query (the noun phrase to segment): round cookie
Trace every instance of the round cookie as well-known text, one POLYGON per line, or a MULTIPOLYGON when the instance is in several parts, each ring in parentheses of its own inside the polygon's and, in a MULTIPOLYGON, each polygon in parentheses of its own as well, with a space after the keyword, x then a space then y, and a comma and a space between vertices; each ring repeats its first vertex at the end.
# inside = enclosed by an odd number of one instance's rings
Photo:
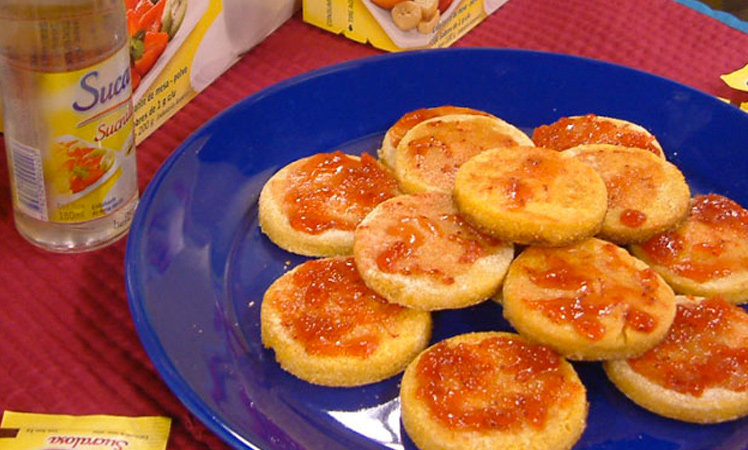
POLYGON ((259 199, 259 223, 262 230, 275 244, 288 251, 307 256, 329 256, 351 254, 353 244, 353 231, 360 221, 379 203, 400 193, 397 182, 390 172, 369 155, 355 156, 338 152, 313 155, 290 163, 271 177, 263 187, 259 199))
POLYGON ((679 420, 700 423, 718 423, 748 416, 748 315, 744 310, 717 297, 707 299, 679 296, 677 313, 673 324, 665 340, 656 347, 634 359, 610 361, 604 363, 605 370, 610 380, 631 400, 648 410, 660 415, 679 420))
POLYGON ((688 214, 690 199, 690 190, 682 173, 675 165, 643 149, 631 147, 624 147, 607 144, 591 144, 574 147, 561 153, 566 157, 572 157, 589 165, 599 173, 605 182, 608 196, 608 208, 602 227, 598 236, 621 245, 643 241, 670 228, 682 220, 688 214))
POLYGON ((460 216, 449 194, 423 193, 402 195, 381 203, 362 221, 355 232, 353 253, 358 269, 367 285, 392 302, 416 309, 431 310, 458 308, 475 304, 490 298, 499 288, 514 254, 513 245, 488 236, 478 231, 460 216))
POLYGON ((500 332, 483 332, 460 335, 440 342, 423 351, 406 369, 401 384, 400 397, 403 427, 420 450, 489 450, 498 449, 531 450, 563 450, 572 448, 585 430, 588 406, 585 389, 571 364, 548 347, 530 343, 517 334, 500 332))
POLYGON ((510 147, 489 150, 475 156, 460 167, 456 177, 454 195, 458 208, 465 217, 482 230, 499 238, 521 244, 559 246, 578 241, 598 233, 602 225, 607 208, 607 191, 602 178, 594 169, 575 159, 562 157, 559 152, 538 147, 510 147))
POLYGON ((708 297, 720 295, 730 302, 738 304, 748 302, 748 211, 734 201, 717 194, 697 195, 692 199, 689 214, 685 221, 675 228, 654 236, 648 240, 630 247, 632 253, 647 263, 661 275, 678 293, 708 297))
POLYGON ((437 117, 455 114, 468 114, 494 117, 486 112, 468 107, 464 107, 448 105, 429 108, 422 108, 411 111, 405 114, 387 130, 378 153, 378 157, 383 164, 391 168, 395 167, 395 155, 396 149, 399 143, 408 131, 416 125, 426 120, 437 117))
POLYGON ((640 148, 647 150, 660 157, 665 157, 662 147, 654 135, 643 127, 632 122, 616 118, 591 114, 563 117, 551 124, 538 126, 534 131, 532 138, 536 146, 548 148, 560 151, 584 144, 608 144, 640 148))
POLYGON ((307 261, 281 276, 266 290, 261 307, 261 336, 264 346, 274 349, 276 359, 285 370, 310 383, 328 386, 356 386, 375 382, 391 377, 402 371, 413 358, 428 345, 432 324, 429 312, 417 311, 392 304, 366 287, 358 274, 353 258, 349 256, 328 258, 307 261))
POLYGON ((595 238, 591 238, 579 243, 560 248, 528 247, 511 264, 504 283, 501 302, 504 316, 522 335, 532 340, 549 346, 570 359, 579 360, 602 360, 628 357, 638 355, 653 347, 664 338, 675 314, 675 296, 672 290, 658 274, 617 245, 595 238))
POLYGON ((491 116, 453 114, 426 120, 416 125, 406 133, 396 148, 394 173, 403 191, 407 193, 430 192, 452 193, 454 186, 454 176, 460 166, 473 156, 491 148, 515 146, 519 145, 532 146, 532 141, 521 130, 502 120, 491 116))

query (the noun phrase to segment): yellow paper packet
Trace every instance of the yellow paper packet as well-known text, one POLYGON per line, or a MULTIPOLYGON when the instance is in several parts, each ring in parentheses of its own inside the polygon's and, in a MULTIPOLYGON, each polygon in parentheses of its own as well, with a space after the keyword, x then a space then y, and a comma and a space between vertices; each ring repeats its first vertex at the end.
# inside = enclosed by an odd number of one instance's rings
MULTIPOLYGON (((722 75, 721 78, 728 86, 734 89, 746 92, 748 92, 748 64, 742 68, 728 74, 722 75)), ((740 108, 748 113, 748 102, 743 102, 740 104, 740 108)))
POLYGON ((5 411, 0 427, 0 450, 165 450, 170 430, 171 419, 166 417, 133 417, 98 415, 81 416, 40 414, 5 411))
POLYGON ((734 89, 743 91, 748 92, 748 64, 746 66, 731 73, 727 74, 721 76, 721 79, 730 87, 734 89))

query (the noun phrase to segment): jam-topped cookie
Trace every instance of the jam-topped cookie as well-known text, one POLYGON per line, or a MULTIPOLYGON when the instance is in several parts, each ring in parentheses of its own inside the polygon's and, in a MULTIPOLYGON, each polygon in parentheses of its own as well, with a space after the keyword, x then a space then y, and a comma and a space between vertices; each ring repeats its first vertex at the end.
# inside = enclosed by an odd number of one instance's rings
POLYGON ((300 159, 287 165, 270 178, 261 191, 259 202, 259 223, 263 232, 277 245, 290 252, 310 256, 330 256, 351 254, 353 244, 353 231, 360 221, 378 204, 400 193, 397 182, 391 173, 371 156, 365 153, 360 157, 338 152, 322 153, 300 159))
POLYGON ((720 297, 700 298, 678 296, 678 305, 675 319, 664 342, 640 356, 632 359, 609 361, 604 364, 605 371, 612 382, 627 396, 644 408, 661 415, 680 420, 699 423, 714 423, 732 420, 748 415, 748 313, 720 297))
POLYGON ((537 147, 509 147, 486 151, 472 158, 460 167, 456 176, 454 197, 459 210, 472 223, 484 231, 499 238, 521 244, 559 246, 579 241, 595 234, 600 230, 607 210, 607 191, 603 180, 597 172, 589 166, 573 158, 564 158, 560 152, 537 147))
POLYGON ((696 195, 692 200, 689 214, 686 220, 677 227, 654 236, 647 241, 631 246, 631 251, 655 269, 678 293, 708 297, 720 295, 729 301, 738 304, 748 302, 748 211, 732 200, 718 194, 696 195))
POLYGON ((416 311, 390 303, 367 287, 359 275, 352 257, 326 258, 307 261, 278 278, 265 293, 261 307, 261 333, 263 345, 274 350, 276 359, 283 368, 294 375, 311 383, 329 386, 356 386, 375 382, 398 374, 429 342, 432 323, 429 312, 416 311))
POLYGON ((355 232, 354 245, 354 257, 362 277, 370 287, 392 302, 417 309, 432 310, 464 307, 484 301, 498 290, 514 254, 513 245, 483 234, 462 218, 448 194, 422 193, 397 196, 379 205, 363 220, 355 232))
POLYGON ((416 109, 405 114, 387 130, 378 153, 378 157, 382 163, 391 168, 395 167, 395 153, 398 145, 407 132, 415 126, 423 121, 438 117, 457 114, 477 115, 493 117, 490 113, 468 107, 446 105, 433 107, 416 109))
POLYGON ((454 188, 454 177, 459 167, 470 158, 488 149, 499 147, 520 146, 533 146, 529 137, 516 127, 498 118, 471 114, 472 115, 451 115, 438 117, 421 122, 408 131, 396 147, 394 173, 404 191, 408 193, 429 192, 451 193, 454 188))
POLYGON ((571 364, 548 347, 532 343, 517 334, 501 332, 480 332, 460 335, 440 342, 423 351, 407 368, 402 378, 400 396, 403 426, 420 450, 490 450, 494 449, 561 450, 570 449, 583 433, 586 425, 587 409, 586 391, 571 364))
POLYGON ((595 238, 591 238, 580 243, 560 248, 528 247, 511 264, 504 283, 501 302, 505 316, 520 333, 535 341, 548 345, 569 358, 577 360, 603 360, 635 356, 653 347, 663 339, 674 318, 675 310, 675 296, 672 290, 658 274, 641 261, 633 257, 625 250, 611 243, 595 238))
POLYGON ((640 125, 622 119, 592 114, 577 116, 563 117, 551 124, 538 126, 534 131, 532 137, 534 145, 561 151, 580 145, 589 144, 608 144, 645 149, 658 156, 665 157, 661 146, 654 135, 640 125))
POLYGON ((608 209, 602 227, 598 236, 621 245, 643 241, 674 226, 688 214, 690 198, 690 190, 681 171, 673 164, 643 149, 605 144, 590 144, 576 147, 563 151, 562 156, 572 157, 587 164, 598 172, 605 182, 608 196, 608 209))

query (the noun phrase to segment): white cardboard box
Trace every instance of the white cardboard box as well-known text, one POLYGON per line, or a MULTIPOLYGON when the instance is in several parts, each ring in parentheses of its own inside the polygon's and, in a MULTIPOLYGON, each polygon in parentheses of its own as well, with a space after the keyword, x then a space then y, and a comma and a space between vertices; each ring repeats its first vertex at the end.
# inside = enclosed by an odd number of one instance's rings
MULTIPOLYGON (((153 132, 236 62, 244 53, 259 43, 291 17, 300 6, 300 0, 186 0, 186 7, 181 23, 156 61, 143 75, 133 92, 134 120, 136 142, 140 142, 153 132)), ((137 0, 124 0, 131 3, 137 3, 137 0)))

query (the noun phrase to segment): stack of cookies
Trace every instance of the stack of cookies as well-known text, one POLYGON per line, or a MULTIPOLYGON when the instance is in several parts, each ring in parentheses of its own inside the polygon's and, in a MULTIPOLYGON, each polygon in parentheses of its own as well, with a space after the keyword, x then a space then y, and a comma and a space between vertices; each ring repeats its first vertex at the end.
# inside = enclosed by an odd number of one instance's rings
POLYGON ((265 235, 285 250, 313 258, 279 277, 265 293, 261 311, 262 340, 285 370, 306 381, 324 386, 360 386, 403 373, 400 396, 403 426, 421 450, 514 448, 531 449, 569 449, 580 439, 587 421, 586 390, 569 361, 601 361, 611 381, 631 400, 657 414, 690 422, 715 423, 748 415, 748 314, 736 305, 748 301, 748 211, 720 194, 692 195, 688 183, 651 133, 629 121, 590 114, 563 118, 535 129, 531 136, 493 114, 465 107, 441 106, 410 111, 389 128, 376 155, 315 154, 287 165, 266 182, 259 199, 259 221, 265 235), (498 301, 515 332, 474 332, 431 344, 432 311, 469 307, 488 300, 498 301))

